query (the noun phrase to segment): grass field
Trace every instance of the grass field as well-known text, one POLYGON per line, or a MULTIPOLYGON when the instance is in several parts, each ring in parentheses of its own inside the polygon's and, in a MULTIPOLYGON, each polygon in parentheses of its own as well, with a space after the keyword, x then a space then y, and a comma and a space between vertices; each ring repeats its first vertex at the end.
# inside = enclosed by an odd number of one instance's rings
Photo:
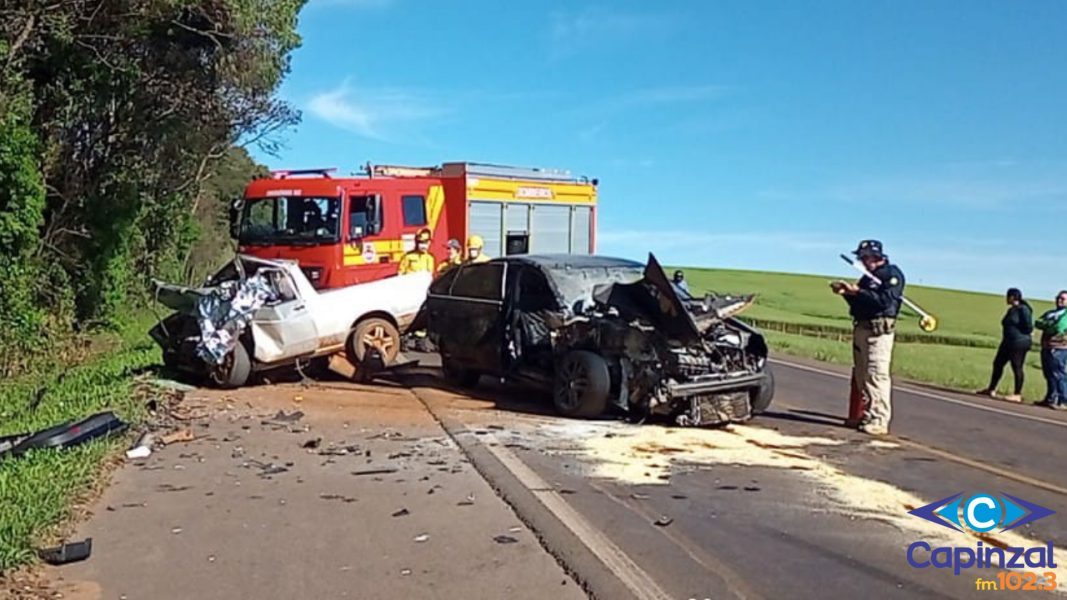
MULTIPOLYGON (((158 352, 145 334, 147 320, 139 319, 117 334, 100 336, 95 340, 100 347, 83 363, 75 366, 59 365, 48 371, 0 382, 0 435, 30 432, 86 417, 101 410, 112 410, 127 422, 137 423, 144 415, 144 406, 133 398, 133 377, 142 369, 158 362, 158 352)), ((97 479, 107 458, 127 443, 125 437, 91 442, 71 449, 33 451, 21 458, 0 460, 0 572, 32 560, 34 545, 49 537, 49 532, 69 515, 72 500, 89 493, 97 479)))
MULTIPOLYGON (((905 295, 939 318, 939 329, 930 335, 918 329, 918 317, 906 311, 898 323, 898 341, 894 354, 894 375, 917 381, 969 391, 983 387, 988 383, 992 359, 1000 337, 1000 321, 1006 309, 1003 296, 926 287, 908 286, 905 295)), ((723 293, 757 293, 757 303, 742 316, 764 329, 773 347, 778 351, 846 365, 851 364, 851 323, 845 302, 829 291, 830 277, 761 272, 683 268, 693 293, 712 291, 723 293)), ((1041 375, 1037 350, 1028 355, 1025 394, 1026 400, 1040 400, 1044 394, 1044 381, 1041 375)), ((1051 302, 1029 300, 1037 314, 1051 307, 1051 302)), ((1000 391, 1007 393, 1011 384, 1009 368, 1000 385, 1000 391)))

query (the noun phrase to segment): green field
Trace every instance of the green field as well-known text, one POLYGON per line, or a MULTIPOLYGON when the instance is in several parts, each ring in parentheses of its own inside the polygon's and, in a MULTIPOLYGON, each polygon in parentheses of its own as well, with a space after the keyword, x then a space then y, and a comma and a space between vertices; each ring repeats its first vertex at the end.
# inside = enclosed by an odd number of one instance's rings
MULTIPOLYGON (((939 329, 931 334, 922 332, 918 326, 919 318, 905 309, 898 325, 898 341, 894 356, 893 375, 911 380, 970 391, 983 387, 988 383, 992 359, 1000 337, 1000 321, 1006 309, 1003 296, 926 287, 907 286, 906 295, 939 319, 939 329)), ((847 365, 851 363, 851 323, 845 302, 829 291, 830 277, 763 272, 683 268, 693 293, 757 293, 757 303, 743 314, 743 318, 762 328, 776 351, 847 365)), ((1039 400, 1044 396, 1044 382, 1040 371, 1038 354, 1035 350, 1028 357, 1024 396, 1028 401, 1039 400)), ((1029 300, 1037 314, 1051 307, 1049 302, 1029 300)), ((1001 382, 1000 391, 1007 393, 1011 384, 1010 367, 1001 382)))

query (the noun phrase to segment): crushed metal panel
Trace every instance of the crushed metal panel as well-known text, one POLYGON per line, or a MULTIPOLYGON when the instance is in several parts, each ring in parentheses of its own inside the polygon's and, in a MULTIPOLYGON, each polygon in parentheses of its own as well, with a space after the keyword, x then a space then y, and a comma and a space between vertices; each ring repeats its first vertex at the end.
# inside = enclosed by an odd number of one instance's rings
POLYGON ((642 280, 628 284, 617 283, 599 287, 594 292, 594 299, 599 303, 619 309, 622 313, 643 318, 672 339, 685 344, 699 343, 701 338, 699 329, 653 254, 649 254, 649 258, 642 280))

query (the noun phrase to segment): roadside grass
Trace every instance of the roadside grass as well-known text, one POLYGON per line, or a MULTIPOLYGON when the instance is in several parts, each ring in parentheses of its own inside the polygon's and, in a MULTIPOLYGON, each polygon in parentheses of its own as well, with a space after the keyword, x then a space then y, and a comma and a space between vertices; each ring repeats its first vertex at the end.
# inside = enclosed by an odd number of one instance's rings
MULTIPOLYGON (((892 369, 894 377, 965 391, 972 391, 986 387, 990 375, 993 351, 986 349, 904 343, 895 344, 892 369)), ((801 336, 770 331, 765 333, 770 344, 775 351, 841 365, 851 366, 851 343, 801 336)), ((1040 368, 1039 355, 1033 350, 1027 357, 1023 395, 1027 401, 1039 401, 1044 397, 1045 385, 1040 368)), ((1000 385, 1001 393, 1009 393, 1012 376, 1009 366, 1000 385)))
MULTIPOLYGON (((835 279, 855 280, 855 275, 848 266, 843 264, 839 276, 798 275, 766 272, 683 268, 694 292, 709 291, 758 294, 757 304, 745 312, 745 316, 760 320, 812 325, 835 329, 851 331, 851 324, 844 301, 830 292, 828 283, 835 279)), ((948 338, 949 345, 967 345, 963 340, 982 341, 987 347, 996 347, 1000 338, 1000 321, 1006 309, 1003 297, 999 295, 908 285, 905 292, 908 297, 939 319, 939 328, 933 335, 922 332, 918 327, 919 318, 907 309, 902 313, 898 329, 901 334, 918 339, 935 339, 940 346, 943 338, 948 338)), ((1050 302, 1028 299, 1036 315, 1052 306, 1050 302)))
MULTIPOLYGON (((134 377, 157 362, 158 354, 146 333, 151 317, 135 317, 117 333, 98 336, 105 350, 74 366, 58 365, 54 368, 0 383, 0 435, 31 432, 72 420, 79 420, 99 411, 111 410, 133 426, 145 417, 145 408, 133 397, 134 377)), ((89 493, 102 473, 107 459, 125 446, 127 437, 95 441, 65 450, 32 451, 19 459, 0 459, 0 572, 33 561, 35 547, 47 540, 70 515, 73 503, 89 493)))
MULTIPOLYGON (((836 278, 853 279, 850 268, 843 264, 839 276, 819 276, 732 270, 683 268, 693 292, 757 293, 757 303, 740 316, 761 328, 776 351, 844 365, 851 365, 851 323, 844 301, 829 291, 828 282, 836 278)), ((918 329, 919 318, 905 308, 898 324, 898 341, 895 347, 893 369, 894 375, 919 382, 971 392, 987 385, 993 357, 1000 338, 1000 321, 1006 309, 1003 297, 998 295, 907 285, 906 295, 939 319, 939 329, 931 335, 918 329)), ((1027 401, 1038 401, 1045 395, 1044 380, 1040 370, 1039 353, 1036 348, 1028 355, 1024 396, 1027 401)), ((999 386, 1001 393, 1009 393, 1012 379, 1009 367, 999 386)), ((1051 307, 1050 302, 1029 300, 1037 315, 1051 307)))

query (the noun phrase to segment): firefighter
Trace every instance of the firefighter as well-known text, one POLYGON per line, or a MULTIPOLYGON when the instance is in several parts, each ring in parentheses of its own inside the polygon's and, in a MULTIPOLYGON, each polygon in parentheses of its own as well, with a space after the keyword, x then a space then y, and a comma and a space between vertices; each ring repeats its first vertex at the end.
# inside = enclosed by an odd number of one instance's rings
POLYGON ((480 235, 472 235, 468 238, 467 247, 467 263, 483 263, 489 261, 491 258, 484 254, 484 241, 480 235))
POLYGON ((864 410, 858 429, 873 435, 887 435, 892 412, 890 367, 895 334, 896 320, 901 307, 905 280, 903 272, 895 265, 890 264, 878 240, 863 240, 853 253, 862 261, 867 271, 879 279, 881 283, 877 283, 865 275, 856 283, 836 281, 831 284, 832 290, 843 297, 848 304, 854 322, 853 345, 853 386, 862 393, 864 410))
POLYGON ((425 272, 434 273, 435 269, 435 261, 429 250, 431 238, 431 233, 429 229, 424 228, 417 233, 415 239, 415 248, 404 255, 399 263, 398 272, 399 275, 418 272, 425 272))
POLYGON ((443 274, 452 267, 463 264, 462 245, 457 239, 450 239, 447 244, 448 253, 448 258, 437 267, 437 275, 443 274))

